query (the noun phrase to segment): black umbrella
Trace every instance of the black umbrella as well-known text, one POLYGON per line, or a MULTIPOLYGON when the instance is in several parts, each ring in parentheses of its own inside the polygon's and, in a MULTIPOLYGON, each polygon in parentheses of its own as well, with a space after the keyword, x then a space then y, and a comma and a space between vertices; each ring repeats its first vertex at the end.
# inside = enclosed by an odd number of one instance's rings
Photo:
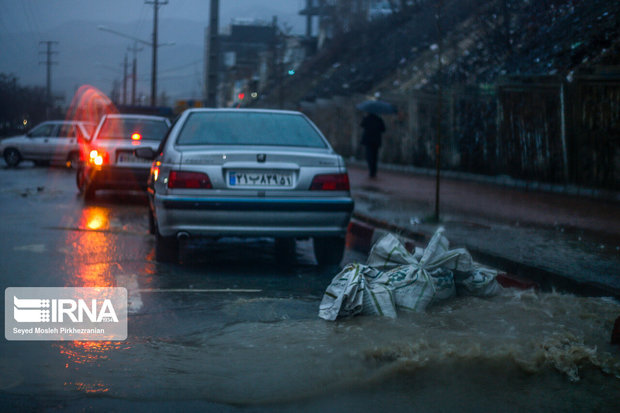
POLYGON ((380 100, 367 100, 356 105, 357 109, 365 112, 372 113, 377 115, 388 114, 395 114, 398 112, 397 107, 390 103, 380 100))

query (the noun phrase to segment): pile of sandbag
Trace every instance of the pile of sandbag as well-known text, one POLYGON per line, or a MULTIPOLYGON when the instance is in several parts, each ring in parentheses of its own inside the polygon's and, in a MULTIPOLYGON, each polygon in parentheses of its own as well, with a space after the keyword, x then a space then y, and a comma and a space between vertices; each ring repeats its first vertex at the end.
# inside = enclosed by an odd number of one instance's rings
POLYGON ((449 299, 457 294, 486 297, 498 294, 502 288, 496 280, 497 271, 482 266, 474 262, 468 251, 464 249, 449 250, 449 240, 445 237, 443 228, 438 228, 425 250, 417 247, 413 253, 408 252, 402 243, 392 234, 388 234, 379 240, 372 248, 366 264, 350 264, 334 277, 324 294, 319 311, 319 317, 332 321, 337 318, 362 314, 396 317, 398 310, 423 312, 432 302, 449 299))

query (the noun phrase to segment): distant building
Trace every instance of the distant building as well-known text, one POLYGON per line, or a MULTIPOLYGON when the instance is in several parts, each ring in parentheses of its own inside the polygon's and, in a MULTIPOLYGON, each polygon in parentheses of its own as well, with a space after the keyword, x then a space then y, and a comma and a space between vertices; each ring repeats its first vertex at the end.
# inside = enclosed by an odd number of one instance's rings
POLYGON ((217 100, 218 106, 223 107, 246 105, 253 99, 258 99, 268 86, 269 81, 279 69, 284 73, 295 69, 304 58, 303 48, 293 36, 284 36, 279 30, 276 18, 270 23, 252 20, 235 19, 224 34, 219 35, 219 64, 217 100))
POLYGON ((304 43, 308 52, 312 53, 324 46, 325 42, 332 38, 337 34, 341 32, 347 32, 356 24, 362 22, 389 15, 393 12, 393 7, 397 7, 397 2, 391 3, 386 0, 305 0, 305 7, 298 13, 306 17, 306 27, 304 43), (315 20, 319 23, 315 25, 315 20))

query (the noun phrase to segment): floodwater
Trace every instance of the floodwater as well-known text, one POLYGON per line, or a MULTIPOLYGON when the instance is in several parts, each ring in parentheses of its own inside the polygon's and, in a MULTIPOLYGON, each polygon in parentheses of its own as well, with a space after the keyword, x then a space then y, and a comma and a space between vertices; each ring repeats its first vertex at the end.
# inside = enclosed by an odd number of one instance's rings
MULTIPOLYGON (((126 342, 108 343, 48 342, 42 366, 40 358, 2 358, 2 389, 44 395, 63 395, 63 400, 89 399, 93 404, 109 398, 118 402, 143 401, 170 403, 199 400, 216 410, 220 407, 294 411, 385 411, 385 407, 410 411, 602 411, 616 411, 620 394, 620 349, 609 344, 612 322, 620 313, 619 303, 603 298, 581 298, 568 295, 511 290, 493 299, 460 298, 429 308, 426 313, 401 313, 397 319, 362 316, 330 323, 317 318, 318 299, 236 295, 210 303, 180 295, 163 299, 149 308, 154 314, 140 313, 130 316, 130 336, 126 342), (156 313, 165 305, 166 314, 156 313)), ((25 354, 40 343, 22 343, 20 354, 25 354)))
MULTIPOLYGON (((271 240, 231 241, 185 245, 182 266, 155 263, 153 237, 148 235, 144 201, 103 199, 93 205, 83 205, 75 196, 72 175, 55 174, 51 183, 39 170, 10 171, 0 171, 18 189, 0 191, 0 199, 7 219, 1 222, 0 255, 2 286, 125 286, 129 293, 128 340, 117 342, 0 342, 0 406, 17 410, 113 410, 166 411, 182 410, 219 411, 360 411, 473 412, 486 411, 545 412, 554 411, 617 412, 620 401, 620 347, 609 345, 614 320, 620 315, 620 304, 611 299, 511 290, 491 299, 461 297, 429 307, 425 313, 400 313, 397 319, 362 316, 330 322, 317 318, 321 295, 338 269, 321 270, 313 262, 310 241, 298 242, 297 260, 278 266, 271 240), (27 192, 18 191, 20 184, 36 188, 41 180, 47 189, 27 192)), ((344 263, 363 260, 364 256, 348 251, 344 263)))

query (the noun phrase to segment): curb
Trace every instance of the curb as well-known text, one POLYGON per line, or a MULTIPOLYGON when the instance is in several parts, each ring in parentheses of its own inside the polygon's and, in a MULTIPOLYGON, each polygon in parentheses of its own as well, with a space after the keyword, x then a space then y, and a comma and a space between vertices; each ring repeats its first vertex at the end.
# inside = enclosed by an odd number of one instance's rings
MULTIPOLYGON (((520 179, 515 178, 505 175, 485 175, 445 169, 441 169, 441 177, 443 178, 494 185, 502 187, 534 192, 548 193, 582 197, 598 200, 602 200, 614 203, 620 203, 620 191, 601 188, 579 186, 574 184, 561 184, 520 179)), ((417 167, 408 165, 388 164, 379 162, 378 168, 388 171, 434 177, 436 174, 436 169, 417 167)), ((347 166, 366 167, 365 161, 357 159, 348 159, 346 162, 347 166)))
MULTIPOLYGON (((533 288, 537 290, 548 291, 559 291, 582 296, 610 296, 620 299, 620 291, 607 286, 578 282, 560 274, 515 261, 508 258, 482 251, 466 246, 474 260, 488 266, 498 269, 499 273, 497 279, 502 286, 508 288, 529 289, 533 288)), ((349 224, 346 239, 347 248, 353 249, 364 253, 368 253, 376 241, 388 232, 392 232, 404 240, 405 247, 410 251, 416 246, 424 247, 430 239, 430 235, 420 232, 416 232, 401 228, 391 223, 354 212, 353 217, 349 224)))

